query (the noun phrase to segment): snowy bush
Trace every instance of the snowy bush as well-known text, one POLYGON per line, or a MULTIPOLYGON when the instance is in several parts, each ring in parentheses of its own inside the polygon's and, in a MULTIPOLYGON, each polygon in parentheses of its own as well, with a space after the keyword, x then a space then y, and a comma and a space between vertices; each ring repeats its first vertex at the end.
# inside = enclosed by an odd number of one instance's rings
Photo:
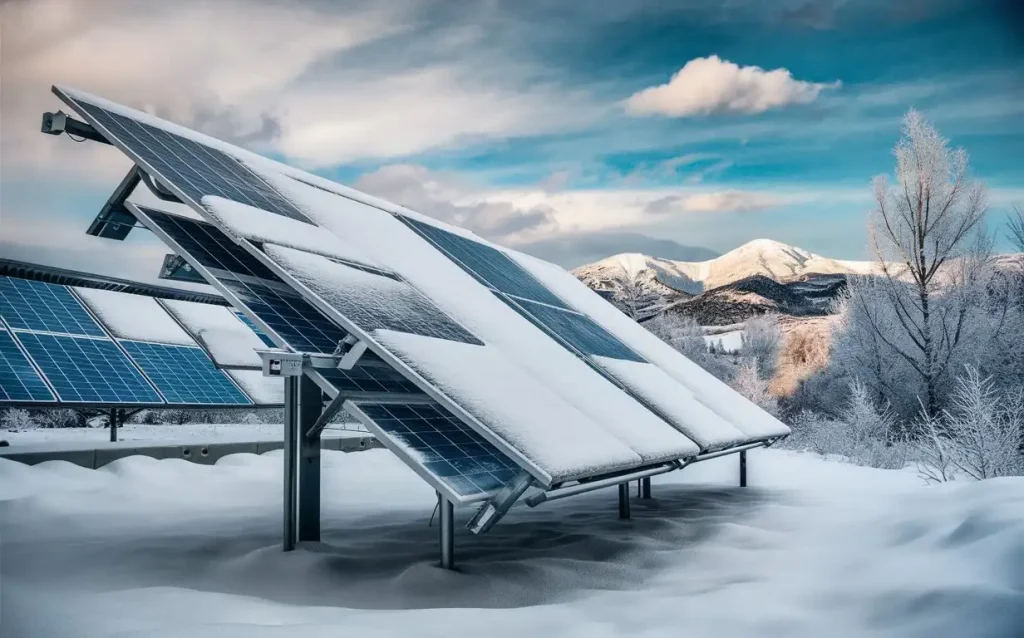
POLYGON ((777 316, 770 314, 753 317, 746 321, 742 335, 742 341, 741 354, 756 361, 758 375, 763 379, 770 379, 774 376, 777 366, 781 337, 777 316))
POLYGON ((80 427, 84 425, 84 420, 78 411, 70 409, 49 409, 39 411, 34 420, 41 426, 47 428, 67 428, 80 427))
POLYGON ((947 480, 950 466, 956 474, 976 480, 999 477, 1024 475, 1024 388, 1005 394, 998 393, 991 378, 982 378, 977 369, 966 365, 964 374, 957 381, 950 408, 943 413, 942 418, 925 421, 926 432, 921 441, 929 462, 922 464, 922 474, 931 480, 947 480))
POLYGON ((16 431, 35 427, 35 424, 26 410, 15 408, 11 408, 4 411, 0 417, 0 425, 6 430, 16 431))
POLYGON ((769 381, 760 375, 756 361, 750 360, 740 365, 731 385, 739 393, 773 416, 780 416, 778 400, 769 391, 769 381))
POLYGON ((699 324, 691 317, 674 313, 662 313, 642 324, 647 329, 692 361, 699 365, 718 379, 729 382, 735 374, 735 367, 731 364, 729 355, 717 355, 709 351, 703 332, 699 324))

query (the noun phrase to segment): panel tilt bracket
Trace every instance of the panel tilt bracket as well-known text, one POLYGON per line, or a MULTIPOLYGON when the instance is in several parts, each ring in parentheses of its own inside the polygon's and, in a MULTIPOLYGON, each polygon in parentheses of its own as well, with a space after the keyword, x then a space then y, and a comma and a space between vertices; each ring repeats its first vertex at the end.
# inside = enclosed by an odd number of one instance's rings
POLYGON ((484 503, 468 523, 466 527, 475 534, 482 534, 487 532, 502 518, 519 498, 533 483, 533 477, 527 472, 523 471, 498 491, 491 499, 484 503))
POLYGON ((140 182, 142 173, 138 166, 133 166, 111 194, 87 230, 88 235, 121 241, 125 239, 136 223, 136 217, 126 208, 125 203, 140 182))

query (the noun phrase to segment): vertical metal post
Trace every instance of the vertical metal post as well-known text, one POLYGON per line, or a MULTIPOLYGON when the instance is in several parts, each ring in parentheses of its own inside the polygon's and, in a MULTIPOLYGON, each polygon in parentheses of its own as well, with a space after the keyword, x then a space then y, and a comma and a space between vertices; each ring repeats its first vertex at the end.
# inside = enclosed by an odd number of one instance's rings
POLYGON ((283 473, 284 477, 283 538, 283 551, 291 551, 295 549, 297 538, 298 499, 297 464, 297 446, 300 434, 299 427, 299 376, 286 376, 284 380, 284 437, 283 454, 284 462, 283 473))
POLYGON ((619 519, 630 519, 630 514, 629 487, 628 483, 620 483, 618 487, 619 515, 619 519))
POLYGON ((642 490, 641 498, 646 499, 652 499, 651 481, 651 477, 647 477, 642 479, 641 480, 641 492, 642 490))
POLYGON ((746 451, 739 451, 739 483, 740 487, 747 487, 747 462, 746 451))
POLYGON ((108 419, 110 431, 110 442, 117 442, 117 426, 118 416, 116 408, 110 408, 109 416, 108 419))
POLYGON ((443 569, 454 569, 454 504, 438 492, 437 494, 440 516, 440 564, 443 569))
POLYGON ((299 380, 298 433, 298 541, 319 541, 321 532, 320 518, 321 500, 321 438, 319 432, 311 437, 307 435, 317 421, 323 411, 323 396, 319 386, 304 374, 299 380))

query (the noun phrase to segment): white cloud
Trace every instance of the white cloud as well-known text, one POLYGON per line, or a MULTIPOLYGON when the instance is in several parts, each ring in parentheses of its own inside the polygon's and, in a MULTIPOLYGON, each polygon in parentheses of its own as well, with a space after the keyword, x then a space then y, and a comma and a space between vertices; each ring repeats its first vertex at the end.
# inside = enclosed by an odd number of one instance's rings
POLYGON ((713 55, 709 57, 690 60, 665 84, 647 88, 632 95, 626 102, 627 111, 634 115, 661 115, 675 117, 684 117, 724 113, 743 114, 755 114, 792 105, 813 102, 824 89, 840 87, 840 82, 825 84, 796 80, 787 69, 781 68, 768 71, 756 66, 740 66, 713 55))
POLYGON ((761 210, 780 205, 785 200, 777 195, 771 193, 729 190, 725 191, 710 192, 676 197, 667 207, 668 212, 672 211, 698 213, 729 212, 737 212, 761 210))

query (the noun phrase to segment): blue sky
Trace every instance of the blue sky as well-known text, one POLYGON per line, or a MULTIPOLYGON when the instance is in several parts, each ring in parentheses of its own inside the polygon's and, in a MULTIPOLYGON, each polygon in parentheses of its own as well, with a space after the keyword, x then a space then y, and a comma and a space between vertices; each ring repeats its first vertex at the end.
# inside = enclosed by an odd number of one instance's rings
POLYGON ((442 1, 173 3, 46 0, 5 4, 2 111, 0 249, 10 256, 145 278, 163 249, 143 235, 119 247, 81 234, 127 166, 112 148, 86 148, 37 134, 39 113, 61 106, 49 93, 51 83, 66 83, 158 114, 420 210, 569 267, 618 251, 643 251, 680 259, 691 245, 722 252, 763 236, 836 258, 865 259, 871 177, 891 171, 901 116, 912 106, 922 111, 954 145, 968 149, 975 176, 989 185, 994 230, 1013 203, 1024 203, 1024 13, 1013 0, 883 2, 872 0, 501 2, 442 1))

